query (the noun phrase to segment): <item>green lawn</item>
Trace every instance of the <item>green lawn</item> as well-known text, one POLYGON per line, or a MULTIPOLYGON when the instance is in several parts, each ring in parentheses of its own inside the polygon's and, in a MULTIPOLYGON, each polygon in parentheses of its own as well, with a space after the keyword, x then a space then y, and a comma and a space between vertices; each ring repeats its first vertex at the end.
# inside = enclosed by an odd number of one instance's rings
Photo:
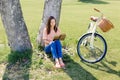
POLYGON ((66 64, 66 70, 57 70, 53 68, 53 64, 51 60, 49 59, 42 59, 36 54, 40 54, 42 52, 39 52, 36 48, 36 38, 38 30, 40 25, 43 12, 44 2, 44 0, 21 0, 21 2, 24 18, 27 25, 31 40, 32 43, 34 47, 33 53, 31 61, 30 67, 24 66, 20 64, 19 63, 20 67, 16 64, 12 65, 11 69, 8 69, 9 64, 7 63, 6 62, 10 53, 9 47, 7 45, 7 39, 1 20, 0 23, 0 72, 0 79, 2 79, 2 77, 6 80, 7 80, 8 77, 12 80, 16 79, 21 80, 72 80, 120 80, 120 47, 120 36, 119 38, 120 31, 120 27, 119 29, 120 23, 120 7, 119 9, 120 1, 118 0, 90 0, 92 1, 86 0, 63 0, 62 9, 61 13, 60 24, 59 26, 61 30, 67 34, 67 38, 66 39, 63 43, 67 44, 70 48, 70 52, 69 52, 64 56, 66 64), (111 20, 115 27, 114 29, 113 29, 108 32, 104 33, 98 28, 99 33, 103 35, 106 40, 108 45, 108 49, 106 57, 103 61, 96 64, 88 64, 82 63, 77 55, 76 50, 77 40, 78 42, 79 37, 83 35, 85 33, 90 20, 89 21, 89 17, 92 15, 98 16, 99 14, 93 10, 93 8, 97 8, 101 10, 109 20, 111 20))

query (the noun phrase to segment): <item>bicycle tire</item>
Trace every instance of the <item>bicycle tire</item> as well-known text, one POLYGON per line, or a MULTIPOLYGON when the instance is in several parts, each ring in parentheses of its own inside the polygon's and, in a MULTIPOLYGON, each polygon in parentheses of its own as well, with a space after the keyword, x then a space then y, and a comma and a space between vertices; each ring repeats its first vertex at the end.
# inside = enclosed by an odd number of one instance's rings
POLYGON ((91 37, 92 33, 86 33, 88 34, 84 34, 79 40, 77 46, 77 51, 78 55, 82 61, 84 61, 90 63, 95 63, 101 61, 105 56, 107 52, 107 44, 105 40, 100 34, 96 33, 94 33, 94 51, 95 51, 94 53, 90 47, 90 42, 89 42, 91 40, 87 40, 88 42, 84 43, 86 44, 82 43, 85 41, 83 40, 90 39, 90 35, 91 37), (87 49, 89 49, 88 53, 87 54, 87 49), (86 49, 86 52, 84 52, 85 50, 84 49, 86 49), (103 50, 101 50, 102 48, 103 47, 103 50), (96 42, 95 40, 96 38, 96 42), (98 42, 99 41, 101 42, 98 42), (103 43, 103 46, 102 45, 103 43), (83 48, 83 51, 82 49, 83 48), (88 57, 90 58, 87 58, 88 57))

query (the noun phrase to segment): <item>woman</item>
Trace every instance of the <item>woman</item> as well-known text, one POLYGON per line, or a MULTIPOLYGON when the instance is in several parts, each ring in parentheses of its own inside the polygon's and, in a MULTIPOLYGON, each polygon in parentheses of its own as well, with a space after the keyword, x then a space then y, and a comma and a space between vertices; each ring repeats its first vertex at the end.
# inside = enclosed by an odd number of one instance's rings
POLYGON ((54 38, 54 36, 59 36, 60 34, 60 30, 56 25, 56 19, 52 16, 50 16, 48 20, 47 24, 43 31, 43 39, 45 44, 45 48, 44 49, 46 53, 52 53, 53 58, 55 61, 55 66, 56 68, 60 68, 65 67, 65 64, 63 63, 62 56, 62 48, 60 40, 53 40, 54 38))

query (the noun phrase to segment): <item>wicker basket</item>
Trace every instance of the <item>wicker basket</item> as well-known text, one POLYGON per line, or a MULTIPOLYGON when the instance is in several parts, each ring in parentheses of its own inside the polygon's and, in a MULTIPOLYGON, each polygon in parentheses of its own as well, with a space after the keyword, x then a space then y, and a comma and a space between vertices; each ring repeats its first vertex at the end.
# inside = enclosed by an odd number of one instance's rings
POLYGON ((112 28, 114 28, 113 23, 112 25, 111 21, 108 20, 104 17, 99 23, 98 25, 103 32, 107 32, 108 31, 112 28))

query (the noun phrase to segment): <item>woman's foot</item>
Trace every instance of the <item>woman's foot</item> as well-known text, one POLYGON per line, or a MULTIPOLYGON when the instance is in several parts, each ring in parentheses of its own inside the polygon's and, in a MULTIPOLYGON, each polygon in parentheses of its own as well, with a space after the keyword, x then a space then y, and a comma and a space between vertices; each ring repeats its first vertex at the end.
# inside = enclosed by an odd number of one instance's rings
POLYGON ((61 66, 59 62, 56 62, 55 65, 56 68, 61 68, 61 66))
POLYGON ((65 65, 63 62, 60 62, 60 65, 62 68, 66 66, 65 65))
POLYGON ((57 68, 61 68, 60 64, 58 59, 56 57, 55 62, 55 67, 57 68))
POLYGON ((65 66, 65 65, 61 57, 59 60, 60 67, 61 66, 63 69, 65 66))

